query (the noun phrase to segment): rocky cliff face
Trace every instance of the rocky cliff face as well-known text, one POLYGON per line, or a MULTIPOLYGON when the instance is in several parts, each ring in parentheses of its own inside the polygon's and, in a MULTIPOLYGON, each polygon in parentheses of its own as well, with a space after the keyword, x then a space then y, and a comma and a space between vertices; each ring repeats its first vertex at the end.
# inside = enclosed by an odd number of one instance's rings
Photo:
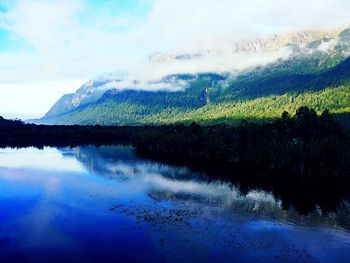
POLYGON ((256 54, 266 52, 274 52, 284 47, 297 46, 301 48, 313 42, 321 39, 325 42, 335 39, 340 32, 341 31, 335 30, 333 31, 304 31, 287 34, 275 35, 270 37, 239 41, 228 41, 224 39, 216 40, 220 43, 220 47, 208 48, 182 52, 158 52, 150 56, 149 59, 151 62, 162 63, 168 63, 174 61, 189 60, 201 58, 208 56, 228 56, 250 54, 256 54))
POLYGON ((56 116, 83 106, 96 101, 100 99, 106 91, 106 89, 102 89, 103 85, 107 84, 110 81, 104 80, 91 80, 86 83, 73 94, 67 94, 61 97, 55 104, 48 112, 45 116, 45 118, 56 116))

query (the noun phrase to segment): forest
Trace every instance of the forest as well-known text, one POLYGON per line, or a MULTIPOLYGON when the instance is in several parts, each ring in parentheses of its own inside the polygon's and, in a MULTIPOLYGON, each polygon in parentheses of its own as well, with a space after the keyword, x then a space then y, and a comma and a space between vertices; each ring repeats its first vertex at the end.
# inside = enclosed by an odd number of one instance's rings
POLYGON ((287 111, 278 119, 260 124, 244 121, 235 125, 221 124, 204 126, 194 122, 188 125, 183 124, 154 126, 81 126, 77 125, 69 126, 53 126, 25 124, 18 120, 10 121, 0 118, 0 145, 4 147, 39 146, 71 146, 85 144, 131 144, 136 147, 139 153, 170 159, 183 160, 188 160, 192 163, 204 163, 209 164, 218 163, 263 172, 286 172, 303 176, 334 177, 344 178, 348 177, 350 170, 350 153, 349 134, 348 130, 338 123, 327 109, 320 114, 313 109, 306 107, 300 107, 292 117, 287 111))

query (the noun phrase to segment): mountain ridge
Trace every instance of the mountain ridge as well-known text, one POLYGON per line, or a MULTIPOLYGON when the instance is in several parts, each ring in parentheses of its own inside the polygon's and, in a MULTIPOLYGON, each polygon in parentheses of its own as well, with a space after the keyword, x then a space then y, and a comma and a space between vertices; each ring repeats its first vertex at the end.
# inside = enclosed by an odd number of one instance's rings
MULTIPOLYGON (((279 96, 292 92, 317 91, 334 86, 346 85, 350 80, 350 28, 340 32, 336 37, 328 38, 321 34, 319 39, 310 38, 308 42, 298 45, 291 43, 293 51, 287 59, 279 59, 269 64, 245 69, 241 72, 181 74, 168 75, 158 80, 140 81, 136 79, 125 81, 121 78, 112 78, 101 80, 92 80, 83 85, 75 94, 67 94, 61 98, 38 123, 59 124, 66 123, 77 124, 84 124, 88 118, 90 123, 97 123, 119 125, 140 123, 143 119, 153 119, 148 116, 156 115, 162 112, 171 112, 178 111, 180 115, 184 112, 199 109, 211 104, 232 103, 274 95, 279 96), (109 111, 116 116, 114 121, 104 121, 102 111, 107 116, 109 111), (158 90, 139 89, 143 85, 149 85, 158 90), (69 118, 74 115, 82 116, 80 122, 78 118, 70 118, 77 121, 70 123, 69 118), (94 115, 100 117, 94 121, 94 115)), ((188 56, 188 60, 199 58, 188 56)))

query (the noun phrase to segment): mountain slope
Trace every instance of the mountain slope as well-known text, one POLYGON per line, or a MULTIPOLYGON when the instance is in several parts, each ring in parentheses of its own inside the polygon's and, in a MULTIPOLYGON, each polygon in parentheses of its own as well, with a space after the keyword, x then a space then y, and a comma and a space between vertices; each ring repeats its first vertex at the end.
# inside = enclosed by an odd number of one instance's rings
POLYGON ((172 92, 166 91, 155 91, 125 90, 120 91, 116 90, 107 91, 98 101, 89 104, 56 116, 48 118, 44 117, 41 122, 50 124, 59 123, 63 123, 72 124, 76 123, 83 124, 93 124, 97 123, 102 124, 135 124, 139 122, 146 116, 158 113, 162 111, 171 109, 192 110, 200 108, 204 106, 208 103, 208 87, 213 87, 225 79, 223 76, 212 74, 205 74, 191 78, 186 89, 172 92))
MULTIPOLYGON (((285 46, 291 51, 287 58, 279 59, 266 65, 249 68, 239 72, 188 74, 177 74, 169 75, 157 81, 143 81, 135 79, 126 80, 121 77, 91 81, 84 85, 74 94, 64 95, 39 122, 50 124, 89 124, 122 125, 154 124, 186 121, 198 121, 206 123, 221 121, 230 122, 243 118, 247 119, 270 118, 278 117, 284 109, 292 111, 298 106, 306 105, 321 110, 327 108, 337 113, 350 113, 349 103, 350 91, 350 29, 342 31, 337 37, 327 37, 321 36, 318 40, 309 36, 308 41, 301 39, 299 45, 297 40, 285 46)), ((197 60, 197 56, 187 54, 180 57, 175 56, 172 60, 197 60)), ((159 53, 155 58, 165 63, 159 53)), ((243 52, 256 52, 257 47, 253 45, 253 51, 247 50, 243 52)))
POLYGON ((101 98, 104 94, 106 90, 104 89, 98 89, 102 86, 108 82, 104 80, 96 80, 98 81, 91 80, 85 84, 80 88, 73 94, 67 94, 61 97, 54 105, 46 114, 43 118, 48 118, 60 115, 78 108, 91 103, 95 102, 101 98))
POLYGON ((273 96, 265 97, 233 103, 234 102, 228 102, 216 104, 211 104, 195 110, 186 111, 182 111, 180 115, 177 111, 172 114, 169 112, 162 112, 157 115, 152 115, 142 120, 142 123, 170 123, 185 122, 189 123, 194 121, 206 124, 221 123, 234 123, 243 119, 256 121, 263 120, 272 119, 280 117, 283 111, 287 111, 293 113, 302 106, 307 105, 320 113, 325 109, 331 109, 332 113, 339 114, 350 113, 350 85, 334 88, 329 88, 319 91, 312 91, 301 93, 289 93, 279 96, 273 96))

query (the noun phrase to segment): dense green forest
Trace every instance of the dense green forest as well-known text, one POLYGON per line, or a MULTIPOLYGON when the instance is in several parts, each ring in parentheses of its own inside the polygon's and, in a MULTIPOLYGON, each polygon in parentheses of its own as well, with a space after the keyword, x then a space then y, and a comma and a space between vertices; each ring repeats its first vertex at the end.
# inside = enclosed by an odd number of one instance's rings
POLYGON ((347 120, 345 117, 350 115, 350 85, 326 88, 319 91, 291 92, 281 95, 273 95, 252 99, 237 100, 233 102, 216 102, 206 103, 207 98, 204 93, 200 96, 200 87, 190 98, 187 93, 175 100, 170 99, 171 95, 161 93, 147 95, 143 92, 137 91, 130 91, 127 97, 122 97, 118 96, 118 104, 114 97, 108 97, 96 105, 90 105, 79 110, 50 119, 54 123, 62 123, 71 124, 78 123, 86 125, 96 124, 107 125, 121 125, 166 124, 182 122, 189 123, 194 121, 204 124, 227 123, 235 123, 243 119, 248 119, 252 121, 264 121, 276 118, 284 111, 294 112, 299 107, 306 105, 313 108, 318 112, 329 109, 335 114, 342 116, 343 123, 346 124, 347 120), (150 95, 153 99, 149 99, 150 95), (163 98, 169 98, 169 100, 163 98))
POLYGON ((163 123, 190 122, 195 121, 203 124, 224 123, 236 123, 242 120, 263 121, 278 118, 283 111, 294 112, 303 105, 307 105, 313 108, 319 113, 326 109, 331 109, 332 112, 340 115, 350 113, 350 86, 341 86, 343 87, 331 88, 316 92, 294 93, 288 93, 284 95, 264 97, 252 100, 245 100, 234 103, 229 102, 225 103, 211 104, 195 110, 191 110, 181 111, 177 109, 164 111, 159 114, 150 116, 145 118, 140 121, 142 123, 163 123))

